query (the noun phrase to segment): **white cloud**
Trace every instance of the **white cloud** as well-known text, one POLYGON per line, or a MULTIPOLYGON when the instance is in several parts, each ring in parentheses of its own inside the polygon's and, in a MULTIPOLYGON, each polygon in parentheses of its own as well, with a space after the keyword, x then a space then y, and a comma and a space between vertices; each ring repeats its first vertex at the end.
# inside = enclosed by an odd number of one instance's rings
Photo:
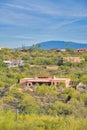
POLYGON ((14 4, 10 3, 12 4, 9 3, 5 5, 8 6, 9 6, 9 7, 23 10, 32 11, 34 14, 34 12, 40 14, 45 14, 53 16, 58 16, 65 17, 63 16, 70 17, 87 17, 87 8, 79 2, 78 3, 75 1, 71 2, 73 1, 70 1, 66 2, 68 1, 63 1, 56 4, 56 2, 49 1, 51 2, 45 1, 44 2, 42 1, 43 2, 39 1, 35 2, 29 1, 27 4, 26 0, 25 1, 25 2, 21 4, 21 1, 19 4, 15 3, 16 4, 12 3, 14 4))

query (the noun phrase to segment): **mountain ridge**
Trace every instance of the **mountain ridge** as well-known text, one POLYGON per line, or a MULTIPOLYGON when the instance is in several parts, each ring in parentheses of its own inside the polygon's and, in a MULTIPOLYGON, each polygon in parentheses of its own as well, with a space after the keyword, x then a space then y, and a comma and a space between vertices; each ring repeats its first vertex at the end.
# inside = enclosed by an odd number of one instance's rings
MULTIPOLYGON (((75 42, 71 42, 67 41, 69 42, 65 41, 58 41, 53 40, 49 41, 46 41, 38 43, 34 44, 36 46, 38 44, 39 44, 39 45, 42 49, 46 49, 47 50, 55 48, 58 49, 63 49, 70 48, 74 49, 83 48, 87 48, 87 43, 81 43, 75 42)), ((24 46, 24 48, 26 48, 27 49, 33 47, 31 46, 24 46)), ((23 49, 23 47, 19 47, 17 48, 13 48, 16 49, 20 49, 18 50, 23 49)))
POLYGON ((75 49, 82 48, 87 48, 87 44, 85 43, 69 42, 61 41, 47 41, 39 43, 42 48, 45 49, 50 49, 55 48, 62 49, 71 48, 75 49))

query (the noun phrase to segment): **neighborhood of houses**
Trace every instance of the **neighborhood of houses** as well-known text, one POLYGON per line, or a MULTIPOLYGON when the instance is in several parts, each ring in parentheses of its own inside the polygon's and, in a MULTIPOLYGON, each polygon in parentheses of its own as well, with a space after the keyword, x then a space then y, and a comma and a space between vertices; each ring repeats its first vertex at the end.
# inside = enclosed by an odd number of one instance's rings
MULTIPOLYGON (((11 59, 13 60, 4 60, 3 63, 9 68, 18 67, 19 66, 23 66, 24 64, 24 60, 17 60, 11 59)), ((76 63, 80 63, 85 60, 84 58, 80 57, 63 57, 62 60, 63 58, 63 62, 69 62, 76 63)), ((49 70, 52 70, 50 69, 54 70, 58 69, 58 66, 54 65, 47 65, 45 68, 49 70)), ((30 67, 35 67, 40 65, 30 65, 30 67)))
MULTIPOLYGON (((57 86, 59 83, 64 83, 66 88, 70 88, 71 87, 70 84, 70 79, 68 78, 57 78, 54 76, 52 77, 40 77, 30 78, 26 78, 20 79, 19 83, 22 85, 26 85, 29 89, 30 87, 32 91, 33 84, 34 85, 38 83, 39 85, 44 84, 57 86)), ((24 65, 25 61, 23 60, 17 60, 11 59, 13 60, 4 60, 3 63, 9 68, 17 67, 22 66, 24 65)), ((86 59, 83 58, 78 56, 76 57, 71 56, 73 57, 63 57, 63 61, 66 62, 80 63, 86 59)), ((51 70, 51 69, 54 70, 58 69, 60 67, 57 65, 48 65, 47 64, 46 69, 51 70)), ((83 48, 84 49, 77 49, 78 52, 87 51, 87 49, 83 48)), ((35 65, 31 65, 30 64, 31 68, 37 66, 35 65)))

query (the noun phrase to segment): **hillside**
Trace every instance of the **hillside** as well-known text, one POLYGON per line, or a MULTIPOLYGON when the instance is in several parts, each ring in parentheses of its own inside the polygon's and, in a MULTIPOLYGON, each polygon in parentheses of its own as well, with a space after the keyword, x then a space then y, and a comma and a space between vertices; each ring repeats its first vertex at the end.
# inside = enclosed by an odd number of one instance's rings
POLYGON ((65 130, 69 129, 71 130, 75 130, 74 127, 75 125, 76 130, 86 130, 87 128, 87 52, 79 52, 71 50, 62 51, 44 50, 36 48, 29 49, 25 50, 15 50, 3 48, 0 51, 0 106, 0 130, 20 130, 20 126, 22 130, 30 130, 28 129, 35 130, 65 130), (20 79, 25 78, 38 78, 35 76, 54 76, 58 78, 69 78, 70 80, 70 84, 71 88, 66 88, 65 84, 62 82, 56 85, 56 86, 43 83, 43 84, 34 83, 31 89, 26 83, 24 84, 20 84, 20 79), (4 64, 7 63, 2 61, 4 61, 10 61, 9 64, 4 64), (23 64, 19 64, 19 61, 23 61, 23 64), (9 66, 10 62, 13 65, 9 66), (79 59, 81 61, 75 60, 79 58, 79 59), (82 123, 83 120, 83 125, 82 123))

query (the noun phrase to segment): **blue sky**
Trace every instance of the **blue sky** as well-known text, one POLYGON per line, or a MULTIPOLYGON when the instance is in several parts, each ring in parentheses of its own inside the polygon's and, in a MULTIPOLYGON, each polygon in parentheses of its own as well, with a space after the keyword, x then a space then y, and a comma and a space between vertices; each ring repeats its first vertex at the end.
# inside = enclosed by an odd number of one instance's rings
POLYGON ((14 47, 18 47, 24 45, 29 45, 29 46, 35 43, 38 43, 44 41, 52 40, 73 41, 83 43, 87 43, 87 0, 23 0, 25 1, 19 0, 0 0, 0 46, 9 47, 13 48, 14 47))

